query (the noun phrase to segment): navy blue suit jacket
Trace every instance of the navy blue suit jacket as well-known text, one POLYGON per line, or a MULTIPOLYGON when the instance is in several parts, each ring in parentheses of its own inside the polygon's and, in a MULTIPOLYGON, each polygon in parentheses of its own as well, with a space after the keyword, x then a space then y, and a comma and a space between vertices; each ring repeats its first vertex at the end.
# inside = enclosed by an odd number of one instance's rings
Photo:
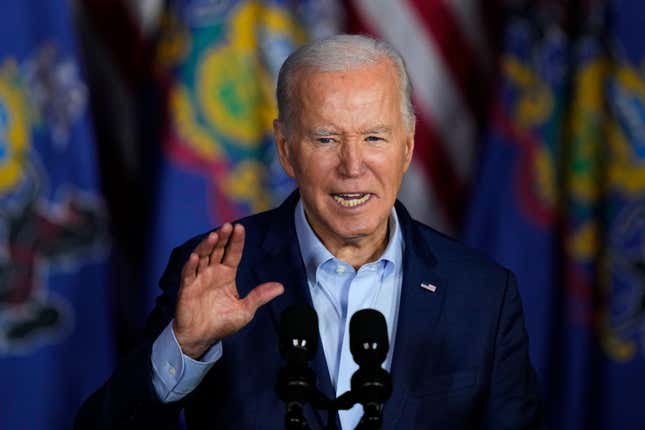
MULTIPOLYGON (((542 428, 542 418, 535 375, 529 360, 527 340, 520 298, 513 276, 510 272, 453 240, 412 219, 401 204, 397 203, 396 208, 405 241, 404 270, 397 334, 392 366, 393 394, 384 406, 384 429, 525 429, 542 428), (422 282, 438 286, 435 292, 420 288, 422 282)), ((284 407, 274 391, 276 373, 283 363, 278 350, 277 323, 282 310, 296 302, 311 302, 303 263, 299 251, 293 217, 298 194, 294 193, 279 208, 240 220, 246 229, 246 242, 237 277, 238 290, 242 297, 261 282, 278 281, 285 285, 285 293, 258 310, 253 321, 237 333, 223 340, 223 355, 194 392, 180 402, 163 405, 157 398, 152 383, 150 357, 152 343, 173 317, 181 270, 190 253, 204 236, 196 237, 174 250, 160 283, 163 293, 148 321, 147 341, 122 364, 104 386, 86 401, 77 417, 76 428, 174 428, 180 408, 184 408, 188 429, 283 429, 284 407)), ((329 397, 334 396, 323 352, 320 346, 312 365, 318 377, 318 387, 329 397)), ((312 429, 322 428, 327 416, 306 408, 305 414, 312 429)))

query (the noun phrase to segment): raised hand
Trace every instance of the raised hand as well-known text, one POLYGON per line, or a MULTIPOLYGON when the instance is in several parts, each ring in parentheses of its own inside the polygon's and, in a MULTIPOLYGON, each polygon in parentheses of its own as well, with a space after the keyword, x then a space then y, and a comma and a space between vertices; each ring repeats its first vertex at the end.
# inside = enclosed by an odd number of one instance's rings
POLYGON ((237 270, 242 254, 245 234, 244 227, 240 224, 233 225, 226 223, 218 230, 209 234, 193 251, 183 268, 173 328, 175 335, 184 354, 196 359, 200 357, 217 341, 236 332, 250 322, 258 308, 282 293, 284 289, 280 283, 268 282, 257 286, 243 298, 239 297, 235 281, 237 270))

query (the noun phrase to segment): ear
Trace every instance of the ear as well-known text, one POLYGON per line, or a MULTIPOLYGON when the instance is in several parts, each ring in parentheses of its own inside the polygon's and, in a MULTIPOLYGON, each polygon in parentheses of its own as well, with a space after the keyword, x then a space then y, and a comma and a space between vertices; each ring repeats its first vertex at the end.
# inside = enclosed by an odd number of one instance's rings
POLYGON ((290 147, 284 125, 277 118, 273 122, 273 129, 277 151, 278 153, 280 163, 287 175, 292 178, 295 178, 295 172, 291 160, 291 156, 290 147))
POLYGON ((413 156, 414 146, 415 124, 413 124, 411 130, 406 134, 405 141, 404 146, 405 144, 404 153, 404 173, 408 170, 413 156))

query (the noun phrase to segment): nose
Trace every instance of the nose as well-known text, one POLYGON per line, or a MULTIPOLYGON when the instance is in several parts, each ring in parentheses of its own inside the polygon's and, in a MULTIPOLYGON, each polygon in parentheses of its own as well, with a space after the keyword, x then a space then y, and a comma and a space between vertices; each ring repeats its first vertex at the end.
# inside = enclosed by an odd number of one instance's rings
POLYGON ((360 142, 351 140, 342 143, 339 155, 339 172, 342 176, 351 178, 352 177, 358 177, 362 175, 365 168, 363 152, 363 149, 360 142))

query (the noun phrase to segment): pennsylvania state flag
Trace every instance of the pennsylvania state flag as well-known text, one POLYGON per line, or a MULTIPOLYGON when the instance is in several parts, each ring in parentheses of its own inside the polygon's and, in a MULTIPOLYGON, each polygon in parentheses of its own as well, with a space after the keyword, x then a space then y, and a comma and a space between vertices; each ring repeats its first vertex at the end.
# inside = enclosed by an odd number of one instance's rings
POLYGON ((532 357, 542 383, 550 428, 557 429, 605 429, 638 430, 645 424, 645 198, 645 40, 642 36, 645 4, 637 0, 575 3, 577 7, 561 8, 545 2, 511 13, 501 60, 501 78, 485 140, 482 165, 466 227, 466 239, 487 252, 517 273, 524 303, 532 357))
POLYGON ((0 429, 70 429, 81 401, 105 380, 113 368, 115 355, 111 308, 106 261, 110 249, 107 233, 106 213, 99 195, 94 143, 88 115, 88 95, 78 63, 68 0, 6 0, 0 6, 0 177, 0 429))

